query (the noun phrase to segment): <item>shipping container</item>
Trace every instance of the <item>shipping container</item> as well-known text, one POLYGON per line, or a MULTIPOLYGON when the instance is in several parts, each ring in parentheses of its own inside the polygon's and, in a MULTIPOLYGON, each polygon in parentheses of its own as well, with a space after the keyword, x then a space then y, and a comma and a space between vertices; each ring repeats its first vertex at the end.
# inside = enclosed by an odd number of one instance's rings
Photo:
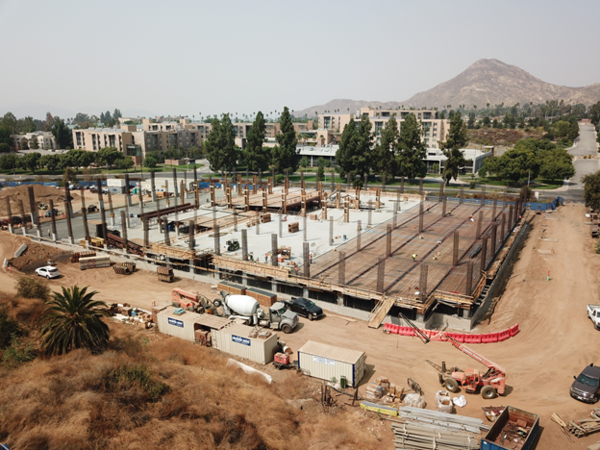
POLYGON ((264 338, 251 336, 256 328, 249 327, 239 324, 232 324, 228 326, 212 332, 212 343, 213 347, 227 353, 262 364, 266 364, 273 361, 275 350, 278 344, 278 339, 277 334, 269 330, 263 329, 261 332, 269 335, 264 338))
POLYGON ((494 423, 494 424, 485 437, 481 441, 481 450, 528 450, 532 449, 539 432, 539 416, 513 407, 507 406, 503 412, 494 423))
POLYGON ((183 314, 175 314, 176 307, 170 306, 165 308, 157 313, 159 332, 193 342, 196 342, 196 330, 201 330, 214 332, 216 329, 223 328, 232 322, 228 319, 207 314, 199 314, 183 310, 183 314))
POLYGON ((110 267, 111 263, 110 257, 102 255, 103 256, 98 256, 82 258, 79 258, 80 270, 83 270, 93 268, 99 268, 110 267))
POLYGON ((356 387, 365 374, 365 367, 366 353, 360 351, 347 349, 333 346, 312 341, 308 341, 298 352, 298 368, 308 375, 328 381, 330 381, 335 378, 338 382, 344 376, 348 383, 352 387, 356 387))

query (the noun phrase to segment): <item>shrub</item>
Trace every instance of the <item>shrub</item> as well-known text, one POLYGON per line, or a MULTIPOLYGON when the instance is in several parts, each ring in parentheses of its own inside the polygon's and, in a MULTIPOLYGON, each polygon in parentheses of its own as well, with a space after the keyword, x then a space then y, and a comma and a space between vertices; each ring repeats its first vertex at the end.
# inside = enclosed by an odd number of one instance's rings
POLYGON ((17 320, 9 316, 8 312, 8 308, 5 304, 0 307, 0 349, 6 348, 10 345, 13 338, 18 337, 25 335, 25 332, 22 328, 17 320))
POLYGON ((45 301, 49 299, 51 291, 47 283, 25 276, 20 276, 17 281, 16 284, 18 295, 25 298, 35 298, 40 299, 45 301))
POLYGON ((275 181, 274 179, 275 185, 279 185, 283 183, 284 183, 285 179, 285 175, 279 174, 275 176, 275 181))
POLYGON ((151 402, 156 402, 165 394, 169 391, 169 386, 154 378, 152 371, 144 365, 131 365, 125 364, 111 371, 104 377, 104 388, 110 391, 116 392, 121 391, 129 391, 139 387, 144 394, 145 400, 151 402))
POLYGON ((4 366, 8 368, 18 368, 21 364, 32 361, 37 356, 37 352, 31 343, 22 343, 13 335, 10 346, 6 348, 3 354, 2 359, 4 366))
POLYGON ((475 189, 476 186, 476 182, 474 181, 470 181, 469 185, 470 189, 475 189))

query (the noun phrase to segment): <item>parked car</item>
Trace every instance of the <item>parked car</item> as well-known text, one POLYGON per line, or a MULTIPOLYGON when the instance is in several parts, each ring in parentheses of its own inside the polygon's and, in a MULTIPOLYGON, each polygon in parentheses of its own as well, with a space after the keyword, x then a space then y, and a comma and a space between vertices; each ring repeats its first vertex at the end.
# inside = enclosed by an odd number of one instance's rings
POLYGON ((80 188, 81 187, 77 184, 70 184, 69 186, 69 190, 79 190, 80 188))
POLYGON ((293 298, 292 301, 282 300, 290 310, 297 313, 299 315, 306 317, 310 320, 314 320, 322 316, 323 316, 323 310, 312 302, 311 300, 301 297, 293 298))
POLYGON ((56 278, 60 276, 60 272, 59 271, 56 267, 52 266, 45 266, 39 268, 35 270, 36 275, 46 277, 47 279, 56 278))
POLYGON ((582 372, 576 377, 574 376, 575 381, 571 385, 570 392, 571 397, 587 403, 595 403, 598 401, 600 393, 600 367, 596 367, 592 364, 584 368, 582 372))
POLYGON ((596 305, 588 304, 587 307, 587 314, 588 316, 592 321, 596 329, 596 330, 600 330, 600 305, 596 305))

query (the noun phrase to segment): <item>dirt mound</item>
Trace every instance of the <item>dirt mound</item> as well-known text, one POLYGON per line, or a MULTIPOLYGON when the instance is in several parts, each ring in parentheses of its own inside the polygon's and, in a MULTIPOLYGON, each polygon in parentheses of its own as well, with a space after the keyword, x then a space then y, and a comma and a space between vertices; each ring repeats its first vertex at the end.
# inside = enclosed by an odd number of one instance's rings
POLYGON ((68 252, 48 246, 33 242, 27 243, 27 249, 20 257, 10 259, 9 261, 12 266, 23 273, 31 273, 37 268, 47 265, 47 261, 51 259, 55 262, 68 263, 70 256, 70 252, 68 252))
MULTIPOLYGON (((23 202, 25 213, 30 212, 28 188, 28 185, 21 185, 23 186, 3 188, 0 192, 0 216, 6 217, 8 214, 6 207, 6 197, 10 201, 12 216, 20 215, 19 201, 23 202)), ((54 202, 56 207, 60 206, 66 199, 64 190, 49 186, 39 185, 33 185, 35 200, 38 203, 44 203, 48 206, 50 199, 54 202)), ((80 198, 79 193, 71 192, 70 195, 75 200, 80 198)))

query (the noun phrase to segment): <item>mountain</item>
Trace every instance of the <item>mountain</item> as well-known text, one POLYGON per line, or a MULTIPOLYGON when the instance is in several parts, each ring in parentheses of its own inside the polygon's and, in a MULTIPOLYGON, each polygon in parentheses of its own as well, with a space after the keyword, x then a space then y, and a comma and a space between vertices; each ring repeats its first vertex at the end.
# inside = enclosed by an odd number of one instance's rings
POLYGON ((299 111, 294 111, 295 116, 300 117, 305 114, 312 116, 316 110, 322 113, 325 109, 332 112, 338 108, 341 113, 354 111, 362 106, 380 106, 384 109, 394 109, 399 106, 410 107, 442 107, 450 105, 455 108, 462 104, 469 108, 476 104, 481 109, 488 103, 492 105, 504 103, 505 105, 524 104, 530 102, 535 104, 544 103, 548 100, 562 100, 566 103, 581 103, 589 105, 600 100, 600 83, 584 87, 569 87, 556 85, 544 82, 516 66, 510 65, 495 59, 480 59, 457 76, 426 91, 418 93, 406 100, 400 102, 358 101, 337 99, 323 105, 315 106, 299 111))

